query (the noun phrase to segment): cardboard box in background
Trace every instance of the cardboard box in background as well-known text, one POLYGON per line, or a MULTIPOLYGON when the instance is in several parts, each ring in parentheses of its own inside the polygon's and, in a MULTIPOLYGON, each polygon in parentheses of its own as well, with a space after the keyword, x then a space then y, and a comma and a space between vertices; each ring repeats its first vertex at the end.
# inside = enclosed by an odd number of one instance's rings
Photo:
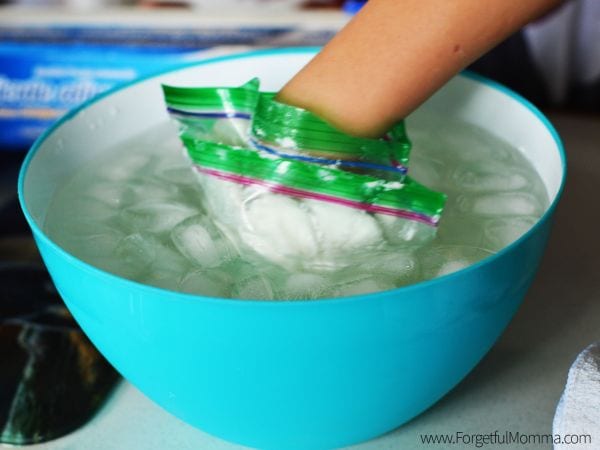
POLYGON ((33 24, 3 26, 0 20, 0 150, 26 150, 46 128, 67 111, 99 93, 125 82, 187 63, 236 50, 252 47, 324 45, 339 28, 339 19, 325 26, 306 28, 288 23, 278 25, 276 20, 246 25, 242 23, 213 26, 152 26, 122 23, 112 26, 104 24, 67 24, 51 25, 39 20, 33 24))

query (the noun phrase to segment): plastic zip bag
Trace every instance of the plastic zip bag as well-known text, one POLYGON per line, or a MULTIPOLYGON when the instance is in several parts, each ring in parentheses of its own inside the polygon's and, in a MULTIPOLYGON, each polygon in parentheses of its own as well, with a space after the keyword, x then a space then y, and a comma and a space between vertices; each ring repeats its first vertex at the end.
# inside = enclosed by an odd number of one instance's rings
POLYGON ((338 166, 343 169, 371 173, 378 172, 381 176, 394 177, 406 174, 411 144, 405 132, 404 123, 400 122, 381 139, 369 139, 350 136, 338 130, 314 114, 306 110, 278 102, 273 98, 275 94, 263 93, 259 98, 252 122, 250 144, 255 148, 288 159, 295 159, 318 164, 338 166))
POLYGON ((239 87, 230 88, 222 87, 177 87, 166 85, 162 86, 169 114, 179 122, 181 135, 194 138, 236 146, 246 145, 249 127, 259 96, 259 80, 255 78, 239 87))
POLYGON ((410 246, 423 244, 433 238, 446 200, 446 195, 428 189, 406 176, 410 144, 402 122, 395 127, 381 139, 363 139, 344 134, 310 112, 274 101, 272 93, 258 93, 258 83, 254 80, 240 88, 211 88, 220 92, 218 96, 204 88, 186 92, 183 88, 166 87, 165 94, 170 113, 180 122, 181 138, 193 163, 195 174, 204 191, 207 209, 217 223, 239 244, 266 259, 288 268, 317 269, 338 269, 352 264, 353 255, 386 248, 389 244, 410 246), (210 111, 224 121, 238 119, 232 112, 244 111, 244 127, 222 125, 233 137, 215 132, 217 125, 205 116, 208 109, 200 110, 208 101, 200 98, 204 93, 213 100, 210 111), (177 89, 179 104, 194 103, 195 111, 205 115, 182 115, 174 105, 173 89, 177 89), (234 105, 231 100, 240 89, 244 90, 245 100, 234 105), (188 94, 195 94, 189 102, 183 97, 188 94), (214 99, 226 99, 220 107, 214 99))

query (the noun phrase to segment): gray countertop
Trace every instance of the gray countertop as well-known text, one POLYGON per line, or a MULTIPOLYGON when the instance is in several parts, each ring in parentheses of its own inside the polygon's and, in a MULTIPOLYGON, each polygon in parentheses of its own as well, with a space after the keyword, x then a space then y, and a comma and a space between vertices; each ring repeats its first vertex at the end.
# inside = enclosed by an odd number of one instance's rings
MULTIPOLYGON (((480 434, 509 431, 530 434, 551 434, 554 411, 563 389, 569 367, 579 352, 589 344, 600 339, 600 241, 599 236, 600 210, 596 196, 600 195, 600 117, 556 113, 549 116, 564 140, 568 159, 568 179, 564 195, 557 209, 552 235, 538 274, 522 306, 502 337, 480 364, 449 394, 425 413, 391 433, 372 441, 351 447, 355 450, 370 450, 427 448, 421 443, 419 435, 426 434, 463 432, 480 434)), ((212 437, 183 423, 159 408, 128 383, 123 382, 97 416, 80 430, 56 441, 27 448, 50 450, 142 449, 147 450, 230 450, 243 448, 212 437)), ((550 448, 550 445, 529 445, 520 447, 488 445, 484 448, 550 448)), ((476 448, 472 445, 451 445, 451 449, 476 448)), ((449 446, 429 444, 434 448, 444 448, 449 446)))

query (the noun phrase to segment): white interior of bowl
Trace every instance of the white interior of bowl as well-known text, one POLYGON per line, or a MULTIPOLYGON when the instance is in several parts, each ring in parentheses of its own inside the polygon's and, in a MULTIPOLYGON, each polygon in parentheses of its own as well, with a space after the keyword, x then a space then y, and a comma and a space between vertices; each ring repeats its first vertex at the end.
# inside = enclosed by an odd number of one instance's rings
MULTIPOLYGON (((251 56, 224 60, 182 69, 145 80, 120 90, 91 103, 65 119, 41 142, 31 161, 24 180, 23 192, 30 213, 38 225, 42 226, 49 203, 57 187, 80 167, 104 151, 132 137, 168 120, 161 89, 160 83, 193 86, 221 86, 238 85, 256 76, 260 77, 262 90, 276 91, 313 57, 312 51, 260 52, 251 56)), ((562 174, 562 165, 559 150, 551 132, 533 111, 511 96, 482 82, 460 76, 455 78, 425 104, 415 114, 433 109, 472 123, 509 142, 521 151, 532 163, 544 181, 551 203, 559 192, 562 174)))

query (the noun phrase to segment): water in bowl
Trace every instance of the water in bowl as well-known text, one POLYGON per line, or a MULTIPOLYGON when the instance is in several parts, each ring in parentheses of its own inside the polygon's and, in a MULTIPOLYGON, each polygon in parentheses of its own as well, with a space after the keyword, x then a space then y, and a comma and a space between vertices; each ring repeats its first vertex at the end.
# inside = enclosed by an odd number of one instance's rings
POLYGON ((309 299, 345 296, 385 290, 448 274, 470 265, 499 250, 523 235, 539 218, 548 206, 548 197, 540 177, 522 154, 502 140, 475 126, 434 115, 422 115, 407 122, 413 145, 410 166, 410 176, 429 187, 448 194, 448 201, 435 239, 424 246, 402 247, 391 245, 358 254, 343 269, 303 271, 284 269, 242 249, 208 217, 203 206, 203 194, 195 180, 173 125, 167 123, 111 149, 67 180, 56 192, 44 224, 45 231, 56 243, 75 256, 104 270, 154 286, 207 296, 249 299, 309 299))

